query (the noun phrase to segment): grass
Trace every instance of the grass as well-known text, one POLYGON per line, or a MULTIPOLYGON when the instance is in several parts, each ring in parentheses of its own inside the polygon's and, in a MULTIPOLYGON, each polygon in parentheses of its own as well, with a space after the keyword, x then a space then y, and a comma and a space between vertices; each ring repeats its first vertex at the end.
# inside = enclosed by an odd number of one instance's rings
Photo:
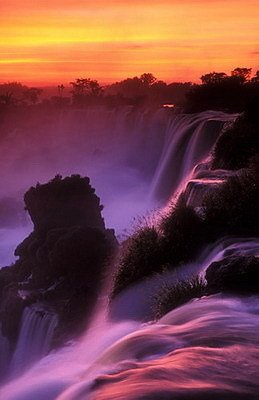
POLYGON ((169 285, 165 284, 161 290, 154 298, 154 304, 153 308, 154 312, 154 318, 159 319, 166 314, 172 310, 186 303, 195 298, 200 298, 206 294, 206 285, 204 281, 201 277, 197 276, 187 281, 181 281, 173 285, 169 285))

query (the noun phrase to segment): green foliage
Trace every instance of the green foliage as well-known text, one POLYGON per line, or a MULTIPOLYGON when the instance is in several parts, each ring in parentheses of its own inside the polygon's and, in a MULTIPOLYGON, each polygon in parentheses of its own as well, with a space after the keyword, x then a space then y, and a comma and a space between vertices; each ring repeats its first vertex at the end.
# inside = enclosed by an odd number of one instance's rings
POLYGON ((154 297, 154 307, 153 305, 154 313, 154 318, 159 319, 166 314, 172 310, 186 303, 195 298, 200 298, 206 294, 206 285, 203 279, 198 276, 186 281, 181 281, 173 285, 166 284, 162 287, 160 292, 154 297))

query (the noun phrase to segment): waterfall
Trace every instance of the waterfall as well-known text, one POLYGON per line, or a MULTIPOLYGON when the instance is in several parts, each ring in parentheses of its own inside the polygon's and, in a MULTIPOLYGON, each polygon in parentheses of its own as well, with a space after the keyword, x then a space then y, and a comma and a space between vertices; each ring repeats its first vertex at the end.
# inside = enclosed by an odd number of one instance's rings
POLYGON ((10 373, 12 376, 16 376, 27 368, 36 361, 48 353, 53 335, 58 322, 56 314, 50 313, 39 307, 33 306, 35 307, 26 307, 23 313, 19 335, 14 353, 10 365, 10 373))
POLYGON ((125 290, 115 298, 110 307, 110 316, 112 320, 119 321, 124 319, 131 320, 149 321, 152 317, 153 313, 153 304, 154 298, 160 291, 163 286, 176 284, 181 281, 187 280, 199 274, 203 275, 207 268, 214 262, 222 260, 229 254, 244 255, 253 255, 259 257, 259 242, 257 238, 251 238, 225 237, 220 239, 216 242, 206 247, 197 259, 176 269, 160 274, 154 275, 142 282, 137 283, 125 290))
POLYGON ((159 162, 156 169, 151 187, 151 192, 152 196, 159 200, 166 201, 179 185, 183 183, 197 163, 201 162, 210 152, 223 126, 226 122, 233 121, 236 116, 227 114, 221 112, 207 111, 199 114, 189 115, 176 115, 169 121, 166 134, 166 138, 159 162))
POLYGON ((244 400, 248 398, 255 400, 259 389, 257 375, 259 355, 258 351, 259 341, 258 337, 259 317, 258 298, 254 297, 242 299, 216 295, 193 301, 172 311, 156 323, 141 326, 133 322, 102 325, 102 335, 95 329, 75 346, 64 349, 43 359, 21 378, 3 387, 0 394, 4 400, 60 400, 103 399, 129 400, 147 398, 168 399, 169 394, 177 399, 208 398, 201 395, 214 395, 221 394, 220 398, 229 399, 237 398, 244 400), (226 387, 232 397, 224 397, 226 387), (233 394, 240 395, 233 398, 233 394))
MULTIPOLYGON (((163 400, 205 400, 209 398, 227 400, 257 400, 259 391, 258 377, 259 363, 259 305, 258 296, 212 295, 193 300, 171 311, 158 321, 152 321, 152 302, 165 283, 173 284, 197 274, 203 276, 210 265, 229 256, 259 256, 259 242, 257 237, 222 237, 215 243, 206 246, 194 260, 176 269, 152 276, 125 289, 109 304, 109 312, 100 307, 90 327, 81 338, 49 353, 49 347, 57 322, 57 317, 41 308, 27 307, 24 311, 18 341, 11 362, 11 379, 0 390, 0 398, 7 400, 138 400, 142 399, 163 400)), ((187 204, 198 208, 204 194, 221 184, 233 172, 227 171, 210 171, 204 160, 208 159, 211 150, 224 124, 233 120, 237 116, 210 111, 195 115, 177 115, 168 110, 138 113, 129 107, 119 111, 107 110, 99 120, 100 110, 89 110, 87 116, 91 122, 88 132, 92 148, 103 142, 99 134, 108 135, 103 150, 110 154, 112 165, 102 159, 103 155, 96 152, 92 159, 98 159, 102 169, 115 174, 114 166, 122 168, 129 179, 124 185, 130 186, 133 181, 129 172, 134 165, 138 171, 137 184, 143 183, 141 194, 142 205, 147 202, 148 192, 156 205, 155 199, 164 203, 177 189, 186 187, 187 204), (138 179, 141 174, 145 175, 145 180, 138 179)), ((79 144, 86 135, 85 114, 77 112, 79 130, 77 132, 79 144)), ((138 196, 131 199, 128 192, 123 193, 122 180, 117 180, 121 185, 120 201, 124 198, 136 208, 138 196)), ((119 214, 125 211, 116 204, 115 210, 119 214)), ((109 294, 103 292, 100 297, 106 300, 109 294)), ((110 182, 98 181, 98 172, 96 181, 108 186, 110 182)), ((138 190, 137 185, 131 185, 131 191, 138 190)), ((69 133, 71 127, 65 123, 69 133)))
MULTIPOLYGON (((22 202, 22 194, 36 182, 51 180, 58 172, 64 176, 74 174, 89 175, 92 183, 105 206, 103 214, 108 226, 117 230, 118 234, 124 229, 129 227, 133 218, 137 215, 143 215, 152 205, 147 204, 146 198, 154 172, 162 150, 168 122, 174 115, 171 110, 164 108, 148 109, 144 110, 128 106, 115 108, 104 107, 91 107, 81 110, 75 110, 71 109, 61 113, 60 118, 50 115, 48 119, 38 123, 31 131, 23 126, 0 139, 0 166, 1 170, 0 183, 0 199, 10 193, 10 197, 17 198, 17 190, 22 202), (117 208, 121 208, 121 215, 119 221, 117 208)), ((12 238, 15 234, 15 228, 9 233, 12 238)), ((20 242, 15 240, 12 249, 20 242)))

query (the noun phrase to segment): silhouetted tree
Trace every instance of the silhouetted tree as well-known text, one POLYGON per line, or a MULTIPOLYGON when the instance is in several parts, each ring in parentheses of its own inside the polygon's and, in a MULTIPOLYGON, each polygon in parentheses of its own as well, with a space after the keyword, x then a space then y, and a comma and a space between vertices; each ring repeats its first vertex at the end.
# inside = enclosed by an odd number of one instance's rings
POLYGON ((23 102, 23 95, 24 91, 28 90, 28 87, 18 82, 10 82, 6 83, 0 84, 0 103, 6 105, 11 105, 18 104, 23 102))
POLYGON ((23 95, 25 100, 32 104, 36 104, 39 100, 39 96, 42 94, 43 90, 38 88, 32 87, 25 90, 23 95))
POLYGON ((202 84, 217 84, 221 82, 222 82, 222 80, 227 78, 227 77, 226 73, 222 72, 216 73, 218 72, 211 72, 213 73, 209 73, 202 76, 201 77, 202 84))
POLYGON ((188 112, 197 112, 210 109, 227 111, 228 112, 240 112, 245 108, 246 104, 252 100, 255 96, 259 95, 259 87, 258 83, 259 74, 256 73, 255 78, 250 79, 252 68, 242 68, 238 67, 233 70, 229 76, 223 72, 214 72, 206 74, 201 77, 202 84, 193 86, 186 96, 185 111, 188 112))
POLYGON ((0 104, 7 105, 9 105, 14 104, 15 100, 14 99, 13 93, 9 92, 5 92, 7 93, 0 95, 0 104))
POLYGON ((61 99, 63 96, 63 94, 65 87, 62 83, 61 85, 58 85, 58 94, 61 99))
POLYGON ((240 82, 242 84, 248 81, 251 75, 252 69, 250 68, 236 68, 231 72, 231 76, 237 78, 240 82))
POLYGON ((254 77, 251 78, 251 82, 254 83, 259 83, 259 69, 258 72, 257 70, 254 76, 254 77))
POLYGON ((145 73, 140 76, 140 79, 144 85, 149 86, 150 86, 156 82, 157 80, 157 78, 151 73, 145 73))
POLYGON ((102 87, 99 84, 97 80, 93 80, 89 78, 79 78, 74 81, 69 83, 72 85, 72 89, 71 93, 72 93, 73 102, 75 105, 82 106, 90 103, 100 97, 103 91, 102 87))

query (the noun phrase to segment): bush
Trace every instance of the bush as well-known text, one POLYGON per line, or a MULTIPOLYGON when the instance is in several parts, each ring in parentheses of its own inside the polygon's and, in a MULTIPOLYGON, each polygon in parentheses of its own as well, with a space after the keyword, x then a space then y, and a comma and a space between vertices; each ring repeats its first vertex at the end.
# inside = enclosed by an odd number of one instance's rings
POLYGON ((257 154, 259 154, 259 126, 247 122, 243 117, 236 120, 232 127, 223 132, 216 144, 213 152, 212 165, 212 169, 225 169, 236 170, 247 167, 251 158, 257 154))
POLYGON ((259 95, 259 86, 258 81, 253 81, 243 80, 244 77, 230 76, 223 76, 226 74, 212 74, 206 74, 213 79, 205 80, 204 79, 202 85, 193 85, 186 94, 185 109, 185 113, 194 113, 209 110, 220 110, 226 112, 242 112, 248 102, 253 101, 251 100, 259 95))
POLYGON ((161 245, 166 261, 170 267, 174 267, 180 265, 189 261, 195 257, 204 242, 206 242, 206 226, 201 218, 192 207, 185 205, 184 196, 181 195, 175 206, 173 206, 167 215, 162 220, 160 228, 162 235, 161 245))
POLYGON ((114 283, 112 293, 112 298, 126 287, 135 282, 156 272, 161 272, 163 261, 163 257, 159 235, 154 227, 144 227, 139 230, 124 243, 122 249, 119 259, 118 266, 114 279, 114 283))
POLYGON ((160 273, 166 270, 177 267, 193 259, 206 241, 207 235, 205 231, 206 226, 202 220, 191 207, 186 206, 182 196, 175 205, 173 205, 168 213, 162 220, 156 231, 155 227, 148 227, 142 228, 125 242, 119 258, 118 265, 115 275, 112 293, 112 298, 128 286, 155 273, 160 273))
POLYGON ((203 279, 197 276, 188 281, 181 281, 173 285, 165 285, 158 294, 154 297, 154 315, 156 319, 159 319, 170 311, 186 303, 195 298, 200 298, 206 294, 206 285, 203 279))
POLYGON ((240 171, 236 175, 232 176, 215 191, 207 194, 203 200, 203 204, 205 217, 205 221, 211 233, 216 237, 229 234, 244 235, 259 234, 259 206, 258 202, 259 194, 259 159, 255 158, 250 164, 249 168, 240 171))

